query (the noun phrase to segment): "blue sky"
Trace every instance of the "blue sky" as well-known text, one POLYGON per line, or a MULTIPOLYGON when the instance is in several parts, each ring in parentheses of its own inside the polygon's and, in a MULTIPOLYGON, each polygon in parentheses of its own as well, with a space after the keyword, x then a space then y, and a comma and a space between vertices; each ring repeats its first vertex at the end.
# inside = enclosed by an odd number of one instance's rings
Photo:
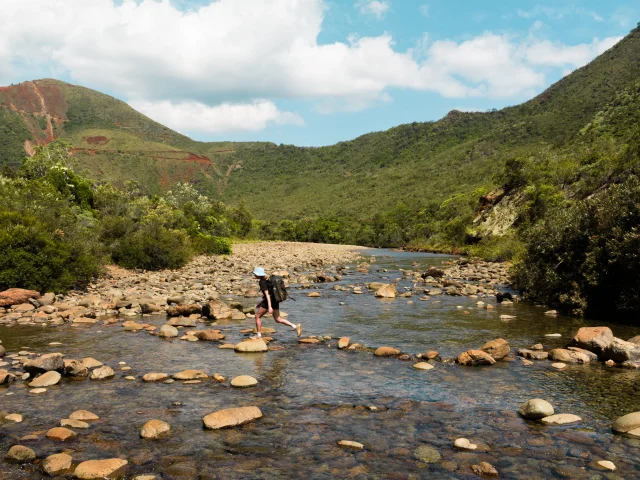
POLYGON ((521 103, 609 48, 630 31, 640 19, 640 3, 624 1, 507 1, 313 0, 3 0, 4 15, 0 20, 0 83, 6 84, 50 76, 99 90, 123 100, 158 121, 198 140, 270 141, 298 145, 326 145, 407 122, 437 120, 453 109, 483 110, 521 103))

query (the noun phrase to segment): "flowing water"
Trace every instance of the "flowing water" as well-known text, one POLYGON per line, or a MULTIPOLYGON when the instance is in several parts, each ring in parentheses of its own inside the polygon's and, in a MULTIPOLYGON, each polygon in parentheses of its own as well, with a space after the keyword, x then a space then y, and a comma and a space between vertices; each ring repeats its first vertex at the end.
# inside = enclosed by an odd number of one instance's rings
MULTIPOLYGON (((411 361, 373 357, 371 351, 337 351, 335 338, 346 336, 369 347, 392 346, 413 354, 436 349, 444 359, 502 336, 516 348, 543 342, 545 349, 564 346, 581 325, 608 325, 621 339, 640 334, 636 328, 610 322, 544 316, 544 309, 523 302, 489 311, 476 307, 477 299, 442 296, 439 302, 404 298, 382 301, 370 295, 331 290, 335 283, 319 285, 322 298, 307 298, 304 290, 292 292, 297 300, 282 305, 292 321, 304 323, 304 335, 327 335, 335 340, 319 345, 300 345, 293 332, 267 318, 263 325, 277 328, 274 344, 285 349, 256 355, 218 349, 216 343, 164 340, 143 332, 124 332, 121 326, 62 327, 0 326, 0 337, 9 353, 28 348, 41 353, 61 351, 69 358, 93 357, 116 369, 116 378, 104 381, 63 381, 42 395, 32 395, 21 380, 0 391, 0 412, 24 414, 24 422, 0 424, 0 452, 19 442, 34 449, 40 458, 67 450, 75 461, 119 457, 129 460, 127 478, 150 472, 163 479, 310 478, 476 478, 470 466, 486 460, 497 468, 501 478, 534 479, 563 478, 614 479, 640 478, 640 441, 612 434, 611 423, 617 417, 640 409, 640 373, 599 365, 572 365, 558 372, 545 360, 526 367, 520 360, 500 362, 490 367, 463 367, 439 361, 431 371, 415 371, 411 361), (237 389, 208 380, 196 385, 143 383, 140 376, 152 371, 172 373, 191 368, 220 373, 229 379, 246 373, 260 380, 255 388, 237 389), (522 420, 516 413, 521 403, 532 398, 545 398, 553 404, 557 413, 575 413, 584 419, 580 424, 550 427, 522 420), (217 409, 257 404, 265 416, 252 423, 228 430, 204 431, 201 418, 217 409), (43 434, 76 409, 91 410, 101 418, 73 440, 62 443, 46 439, 43 434), (169 437, 153 441, 139 439, 140 426, 153 417, 167 422, 173 427, 169 437), (415 451, 424 444, 437 450, 442 457, 429 464, 415 451), (456 451, 452 441, 463 436, 479 446, 476 451, 456 451), (339 440, 353 440, 365 445, 364 451, 352 452, 336 446, 339 440), (596 466, 598 460, 612 460, 618 468, 613 474, 596 466), (508 323, 498 318, 505 312, 517 317, 508 323), (124 361, 133 370, 120 372, 118 362, 124 361), (26 434, 38 434, 37 440, 19 441, 26 434), (137 376, 136 382, 123 379, 127 375, 137 376), (558 332, 562 337, 545 337, 558 332)), ((440 265, 450 257, 376 250, 365 252, 376 257, 369 274, 348 270, 340 285, 393 280, 402 276, 398 269, 440 265)), ((0 478, 43 479, 39 464, 19 466, 0 461, 0 478)), ((240 330, 252 326, 252 320, 218 323, 231 344, 243 338, 240 330)), ((147 322, 162 326, 164 317, 148 317, 147 322)), ((397 289, 413 286, 408 280, 400 280, 397 289)))

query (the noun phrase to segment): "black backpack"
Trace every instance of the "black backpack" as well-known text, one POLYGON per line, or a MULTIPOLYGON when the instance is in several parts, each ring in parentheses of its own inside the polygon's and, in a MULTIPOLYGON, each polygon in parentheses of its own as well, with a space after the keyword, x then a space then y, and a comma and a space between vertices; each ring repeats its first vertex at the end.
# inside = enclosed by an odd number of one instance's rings
POLYGON ((279 303, 288 299, 288 295, 284 281, 282 277, 275 275, 271 275, 267 281, 269 288, 269 292, 271 296, 275 301, 279 303))

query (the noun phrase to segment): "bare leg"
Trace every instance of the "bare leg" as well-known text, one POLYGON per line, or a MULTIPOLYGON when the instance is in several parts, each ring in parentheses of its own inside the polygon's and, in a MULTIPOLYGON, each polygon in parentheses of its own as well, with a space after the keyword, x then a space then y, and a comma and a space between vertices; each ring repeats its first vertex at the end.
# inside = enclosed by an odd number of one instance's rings
POLYGON ((261 319, 263 315, 267 313, 268 310, 261 307, 257 307, 255 315, 256 331, 258 335, 261 335, 261 319))
POLYGON ((292 328, 295 328, 295 325, 288 321, 284 319, 280 316, 280 311, 278 310, 273 310, 273 317, 276 322, 282 324, 286 325, 292 328))

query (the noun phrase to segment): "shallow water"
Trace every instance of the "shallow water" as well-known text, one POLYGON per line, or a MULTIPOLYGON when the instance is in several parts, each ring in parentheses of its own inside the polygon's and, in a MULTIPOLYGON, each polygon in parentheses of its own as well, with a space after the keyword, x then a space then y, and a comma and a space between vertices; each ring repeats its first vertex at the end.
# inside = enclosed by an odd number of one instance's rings
MULTIPOLYGON (((122 457, 130 461, 127 476, 155 472, 162 479, 309 478, 476 478, 470 466, 486 460, 498 469, 501 478, 535 479, 558 478, 640 478, 640 441, 611 434, 610 425, 615 418, 640 409, 640 372, 606 368, 599 364, 571 366, 556 372, 546 360, 525 368, 519 360, 498 363, 491 367, 465 367, 435 362, 435 369, 425 372, 411 369, 412 361, 374 358, 370 351, 336 351, 336 339, 324 345, 299 345, 294 333, 266 318, 264 325, 278 329, 275 342, 286 349, 247 355, 218 349, 216 343, 166 340, 143 333, 124 332, 120 325, 110 326, 42 328, 30 326, 0 327, 0 338, 10 353, 27 347, 41 353, 60 351, 70 358, 94 357, 115 369, 117 377, 103 382, 64 380, 41 395, 30 395, 23 381, 0 389, 0 411, 24 414, 24 423, 0 425, 0 451, 4 452, 26 434, 39 433, 39 440, 22 442, 34 449, 40 458, 69 449, 75 461, 100 458, 122 457), (260 383, 251 389, 236 389, 208 380, 196 385, 143 383, 139 378, 150 371, 173 373, 190 368, 219 373, 230 379, 241 374, 253 375, 260 383), (520 419, 515 412, 523 401, 538 397, 551 401, 557 413, 575 413, 584 419, 577 425, 546 427, 520 419), (201 417, 219 409, 257 404, 265 416, 245 426, 222 431, 204 431, 201 417), (77 409, 87 409, 102 417, 87 430, 77 430, 78 438, 64 443, 47 440, 43 434, 77 409), (154 417, 172 424, 171 436, 153 442, 139 438, 140 426, 154 417), (420 444, 437 448, 443 459, 429 465, 413 457, 420 444), (453 440, 464 436, 480 446, 475 452, 454 450, 453 440), (343 439, 361 442, 366 448, 357 454, 340 449, 336 443, 343 439), (596 460, 612 460, 619 469, 612 474, 597 468, 596 460), (119 372, 119 361, 125 361, 133 370, 119 372), (123 379, 127 375, 137 376, 136 382, 123 379)), ((369 347, 388 345, 413 354, 436 349, 445 359, 497 337, 506 338, 514 349, 542 342, 546 349, 564 346, 581 325, 609 325, 621 339, 639 334, 638 329, 609 322, 545 316, 541 307, 520 303, 489 311, 476 308, 477 299, 441 296, 440 303, 418 301, 418 297, 381 301, 368 294, 359 295, 331 290, 335 283, 317 285, 323 297, 307 299, 305 290, 291 292, 296 299, 283 305, 293 322, 303 322, 305 335, 346 336, 369 347), (505 312, 518 318, 506 323, 498 318, 505 312), (544 337, 550 333, 561 333, 561 338, 544 337)), ((397 269, 440 264, 449 257, 372 250, 376 258, 368 275, 349 270, 340 285, 390 280, 403 276, 397 269)), ((15 466, 0 461, 0 478, 42 479, 39 465, 15 466)), ((232 344, 244 337, 238 331, 253 325, 249 319, 218 324, 232 344)), ((150 317, 149 322, 161 326, 164 317, 150 317)), ((413 285, 407 280, 399 281, 398 290, 413 285)))

